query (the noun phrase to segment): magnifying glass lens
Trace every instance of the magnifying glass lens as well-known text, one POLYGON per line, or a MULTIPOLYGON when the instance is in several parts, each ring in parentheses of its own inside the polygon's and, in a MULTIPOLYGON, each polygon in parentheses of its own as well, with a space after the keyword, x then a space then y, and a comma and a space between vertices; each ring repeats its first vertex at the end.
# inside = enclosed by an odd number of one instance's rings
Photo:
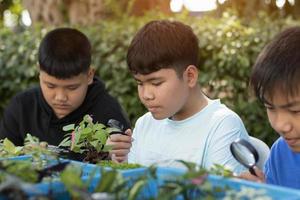
POLYGON ((259 157, 257 152, 254 146, 249 142, 243 139, 239 139, 231 143, 230 148, 230 150, 234 158, 243 165, 248 168, 251 173, 251 174, 256 175, 255 170, 254 172, 254 167, 258 161, 259 157))
POLYGON ((247 167, 251 167, 255 165, 256 161, 254 156, 250 150, 246 147, 239 143, 233 143, 232 145, 233 155, 238 161, 247 167))

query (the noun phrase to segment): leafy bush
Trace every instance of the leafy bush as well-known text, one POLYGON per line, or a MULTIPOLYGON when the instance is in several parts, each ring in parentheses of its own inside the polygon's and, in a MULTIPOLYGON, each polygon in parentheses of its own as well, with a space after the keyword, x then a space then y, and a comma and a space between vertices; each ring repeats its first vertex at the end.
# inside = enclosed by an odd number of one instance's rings
MULTIPOLYGON (((223 103, 227 105, 241 116, 249 133, 271 144, 277 137, 268 124, 264 109, 249 92, 248 85, 250 70, 258 54, 266 43, 277 33, 285 27, 296 24, 292 19, 282 19, 274 20, 261 14, 258 19, 247 23, 231 14, 225 13, 222 18, 218 19, 210 17, 195 18, 184 15, 176 16, 174 18, 190 25, 198 36, 201 49, 200 77, 199 81, 204 91, 212 98, 221 98, 223 103)), ((89 37, 93 46, 93 65, 96 69, 96 73, 105 81, 108 91, 117 98, 128 114, 132 124, 146 111, 139 101, 137 94, 136 83, 128 71, 126 63, 126 53, 130 42, 136 31, 148 21, 152 19, 164 18, 164 16, 150 14, 141 18, 127 17, 121 20, 101 21, 98 26, 84 27, 77 27, 89 37)), ((37 68, 37 48, 41 38, 48 30, 37 27, 17 33, 2 27, 0 31, 0 75, 1 83, 0 88, 1 94, 0 109, 1 113, 11 97, 17 92, 38 83, 37 68)))

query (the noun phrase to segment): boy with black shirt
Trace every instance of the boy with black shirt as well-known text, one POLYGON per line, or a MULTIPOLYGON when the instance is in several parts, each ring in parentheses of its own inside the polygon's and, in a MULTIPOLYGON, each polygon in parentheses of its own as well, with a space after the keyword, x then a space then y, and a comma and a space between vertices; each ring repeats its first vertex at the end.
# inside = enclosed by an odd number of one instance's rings
POLYGON ((112 151, 117 162, 126 160, 127 154, 131 145, 131 137, 130 124, 118 101, 108 94, 102 81, 94 76, 94 69, 90 68, 91 60, 91 46, 87 37, 82 33, 75 29, 69 28, 59 28, 48 32, 41 42, 38 53, 40 86, 21 92, 14 96, 5 110, 3 117, 0 124, 0 139, 8 138, 16 145, 23 145, 26 134, 29 133, 34 136, 38 137, 41 141, 45 141, 52 145, 58 145, 63 139, 66 133, 62 129, 63 126, 73 123, 77 124, 82 120, 84 115, 88 114, 92 116, 93 120, 100 123, 107 124, 109 119, 115 119, 121 122, 125 127, 127 135, 113 134, 107 142, 115 147, 112 151))

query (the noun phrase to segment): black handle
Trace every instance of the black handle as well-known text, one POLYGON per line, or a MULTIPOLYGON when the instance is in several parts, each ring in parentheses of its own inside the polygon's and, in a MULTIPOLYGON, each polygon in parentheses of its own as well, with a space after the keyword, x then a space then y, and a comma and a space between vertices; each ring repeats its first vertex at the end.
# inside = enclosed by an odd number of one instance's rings
POLYGON ((117 120, 113 119, 109 119, 107 123, 108 126, 115 129, 116 130, 113 130, 110 134, 110 135, 115 134, 120 134, 127 135, 125 134, 124 125, 122 123, 117 120))
POLYGON ((254 167, 250 167, 249 170, 252 175, 257 176, 256 171, 255 173, 254 167))

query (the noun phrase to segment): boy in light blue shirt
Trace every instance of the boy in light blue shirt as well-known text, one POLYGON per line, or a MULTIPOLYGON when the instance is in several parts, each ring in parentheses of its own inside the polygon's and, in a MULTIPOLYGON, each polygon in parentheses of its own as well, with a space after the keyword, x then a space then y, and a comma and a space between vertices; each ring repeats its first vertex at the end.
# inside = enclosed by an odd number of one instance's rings
POLYGON ((141 101, 149 111, 137 120, 133 133, 134 140, 131 147, 128 160, 133 163, 139 163, 147 166, 155 164, 172 167, 183 167, 175 160, 183 160, 196 163, 200 166, 210 168, 214 164, 224 165, 235 172, 240 172, 243 168, 232 156, 229 149, 230 143, 238 138, 248 139, 248 134, 241 120, 237 115, 218 100, 209 99, 201 90, 198 80, 199 73, 198 68, 198 60, 199 54, 198 39, 190 27, 180 22, 174 21, 161 20, 150 22, 140 29, 133 39, 129 48, 127 56, 127 61, 129 69, 132 73, 137 82, 138 88, 138 94, 141 101))

